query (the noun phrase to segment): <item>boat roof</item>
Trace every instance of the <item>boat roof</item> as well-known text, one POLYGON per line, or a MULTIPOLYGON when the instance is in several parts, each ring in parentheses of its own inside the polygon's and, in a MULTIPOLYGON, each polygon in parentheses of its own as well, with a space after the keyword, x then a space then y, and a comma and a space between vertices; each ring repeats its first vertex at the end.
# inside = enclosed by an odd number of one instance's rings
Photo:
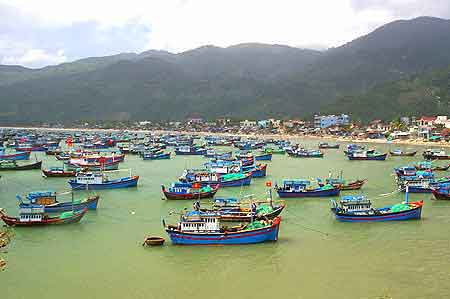
POLYGON ((340 201, 341 201, 342 204, 349 204, 370 203, 370 200, 365 197, 366 196, 360 195, 351 195, 349 196, 343 196, 340 201))
POLYGON ((307 185, 311 184, 310 180, 302 179, 286 179, 282 181, 283 185, 307 185))

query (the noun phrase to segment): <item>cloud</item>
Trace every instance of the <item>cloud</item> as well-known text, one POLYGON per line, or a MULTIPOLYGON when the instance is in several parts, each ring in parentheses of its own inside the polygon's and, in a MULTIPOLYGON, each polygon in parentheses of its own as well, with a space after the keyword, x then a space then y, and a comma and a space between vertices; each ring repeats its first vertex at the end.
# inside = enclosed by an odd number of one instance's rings
POLYGON ((107 55, 122 52, 137 52, 150 49, 162 49, 174 52, 180 52, 208 44, 226 46, 246 42, 254 42, 284 44, 300 47, 315 45, 320 49, 339 46, 371 31, 377 27, 399 18, 411 18, 423 15, 450 17, 450 6, 447 0, 336 0, 332 1, 322 0, 226 0, 132 0, 122 1, 88 0, 67 1, 53 0, 0 0, 0 56, 17 57, 17 61, 32 49, 40 49, 46 53, 54 53, 62 49, 68 61, 82 57, 107 55))
POLYGON ((64 50, 59 50, 55 53, 49 53, 44 50, 40 49, 28 49, 23 55, 19 56, 4 56, 2 60, 2 64, 15 65, 26 65, 30 67, 40 67, 44 65, 53 65, 62 63, 67 61, 67 57, 64 54, 64 50))
POLYGON ((397 18, 410 18, 422 16, 432 16, 444 18, 450 18, 450 3, 446 0, 352 0, 351 5, 358 11, 383 11, 397 18))
POLYGON ((91 56, 102 56, 115 54, 123 52, 140 52, 145 50, 148 43, 150 29, 148 25, 141 23, 139 19, 129 19, 125 22, 117 25, 113 24, 106 26, 97 20, 85 21, 76 21, 71 23, 51 24, 41 21, 39 17, 20 10, 14 7, 7 6, 0 3, 0 64, 19 64, 29 67, 36 68, 91 56))

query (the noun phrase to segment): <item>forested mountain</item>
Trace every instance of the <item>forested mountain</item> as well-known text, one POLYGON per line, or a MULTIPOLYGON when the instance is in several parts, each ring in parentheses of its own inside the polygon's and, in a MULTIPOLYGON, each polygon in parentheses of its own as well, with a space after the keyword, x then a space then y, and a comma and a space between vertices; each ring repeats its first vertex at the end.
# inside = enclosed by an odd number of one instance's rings
MULTIPOLYGON (((389 85, 416 84, 412 75, 423 74, 423 79, 431 75, 430 70, 447 68, 450 64, 450 20, 422 17, 413 20, 399 21, 384 25, 371 33, 339 47, 322 52, 279 45, 253 44, 241 44, 225 48, 206 46, 177 54, 152 50, 140 54, 128 53, 105 57, 88 58, 77 61, 35 70, 16 66, 0 66, 0 121, 104 119, 150 119, 159 120, 184 118, 194 113, 206 118, 228 117, 247 118, 259 118, 271 116, 284 118, 304 116, 320 110, 354 113, 365 117, 385 114, 376 101, 396 100, 387 90, 389 85), (367 101, 368 96, 374 100, 367 101)), ((393 105, 389 115, 395 115, 404 111, 402 105, 393 105)), ((410 107, 408 113, 418 111, 410 107)))

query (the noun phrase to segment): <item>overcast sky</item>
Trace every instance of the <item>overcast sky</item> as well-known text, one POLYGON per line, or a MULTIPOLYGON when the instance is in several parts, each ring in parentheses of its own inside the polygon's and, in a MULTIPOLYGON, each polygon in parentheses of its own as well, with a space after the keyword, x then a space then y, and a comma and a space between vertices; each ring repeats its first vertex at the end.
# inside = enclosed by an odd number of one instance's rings
POLYGON ((341 45, 386 23, 398 19, 408 19, 423 15, 450 18, 450 0, 444 0, 254 0, 129 0, 125 1, 101 0, 0 0, 0 64, 16 64, 35 68, 91 56, 101 56, 115 54, 122 52, 140 52, 150 49, 161 49, 173 52, 178 52, 206 45, 226 46, 246 42, 254 42, 284 44, 297 47, 323 49, 341 45))

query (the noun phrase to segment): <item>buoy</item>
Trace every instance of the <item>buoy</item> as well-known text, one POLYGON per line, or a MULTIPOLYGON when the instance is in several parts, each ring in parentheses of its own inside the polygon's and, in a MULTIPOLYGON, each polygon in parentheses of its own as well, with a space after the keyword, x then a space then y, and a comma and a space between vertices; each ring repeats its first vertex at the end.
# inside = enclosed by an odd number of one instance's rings
POLYGON ((135 215, 135 211, 133 211, 129 212, 133 215, 135 215))

